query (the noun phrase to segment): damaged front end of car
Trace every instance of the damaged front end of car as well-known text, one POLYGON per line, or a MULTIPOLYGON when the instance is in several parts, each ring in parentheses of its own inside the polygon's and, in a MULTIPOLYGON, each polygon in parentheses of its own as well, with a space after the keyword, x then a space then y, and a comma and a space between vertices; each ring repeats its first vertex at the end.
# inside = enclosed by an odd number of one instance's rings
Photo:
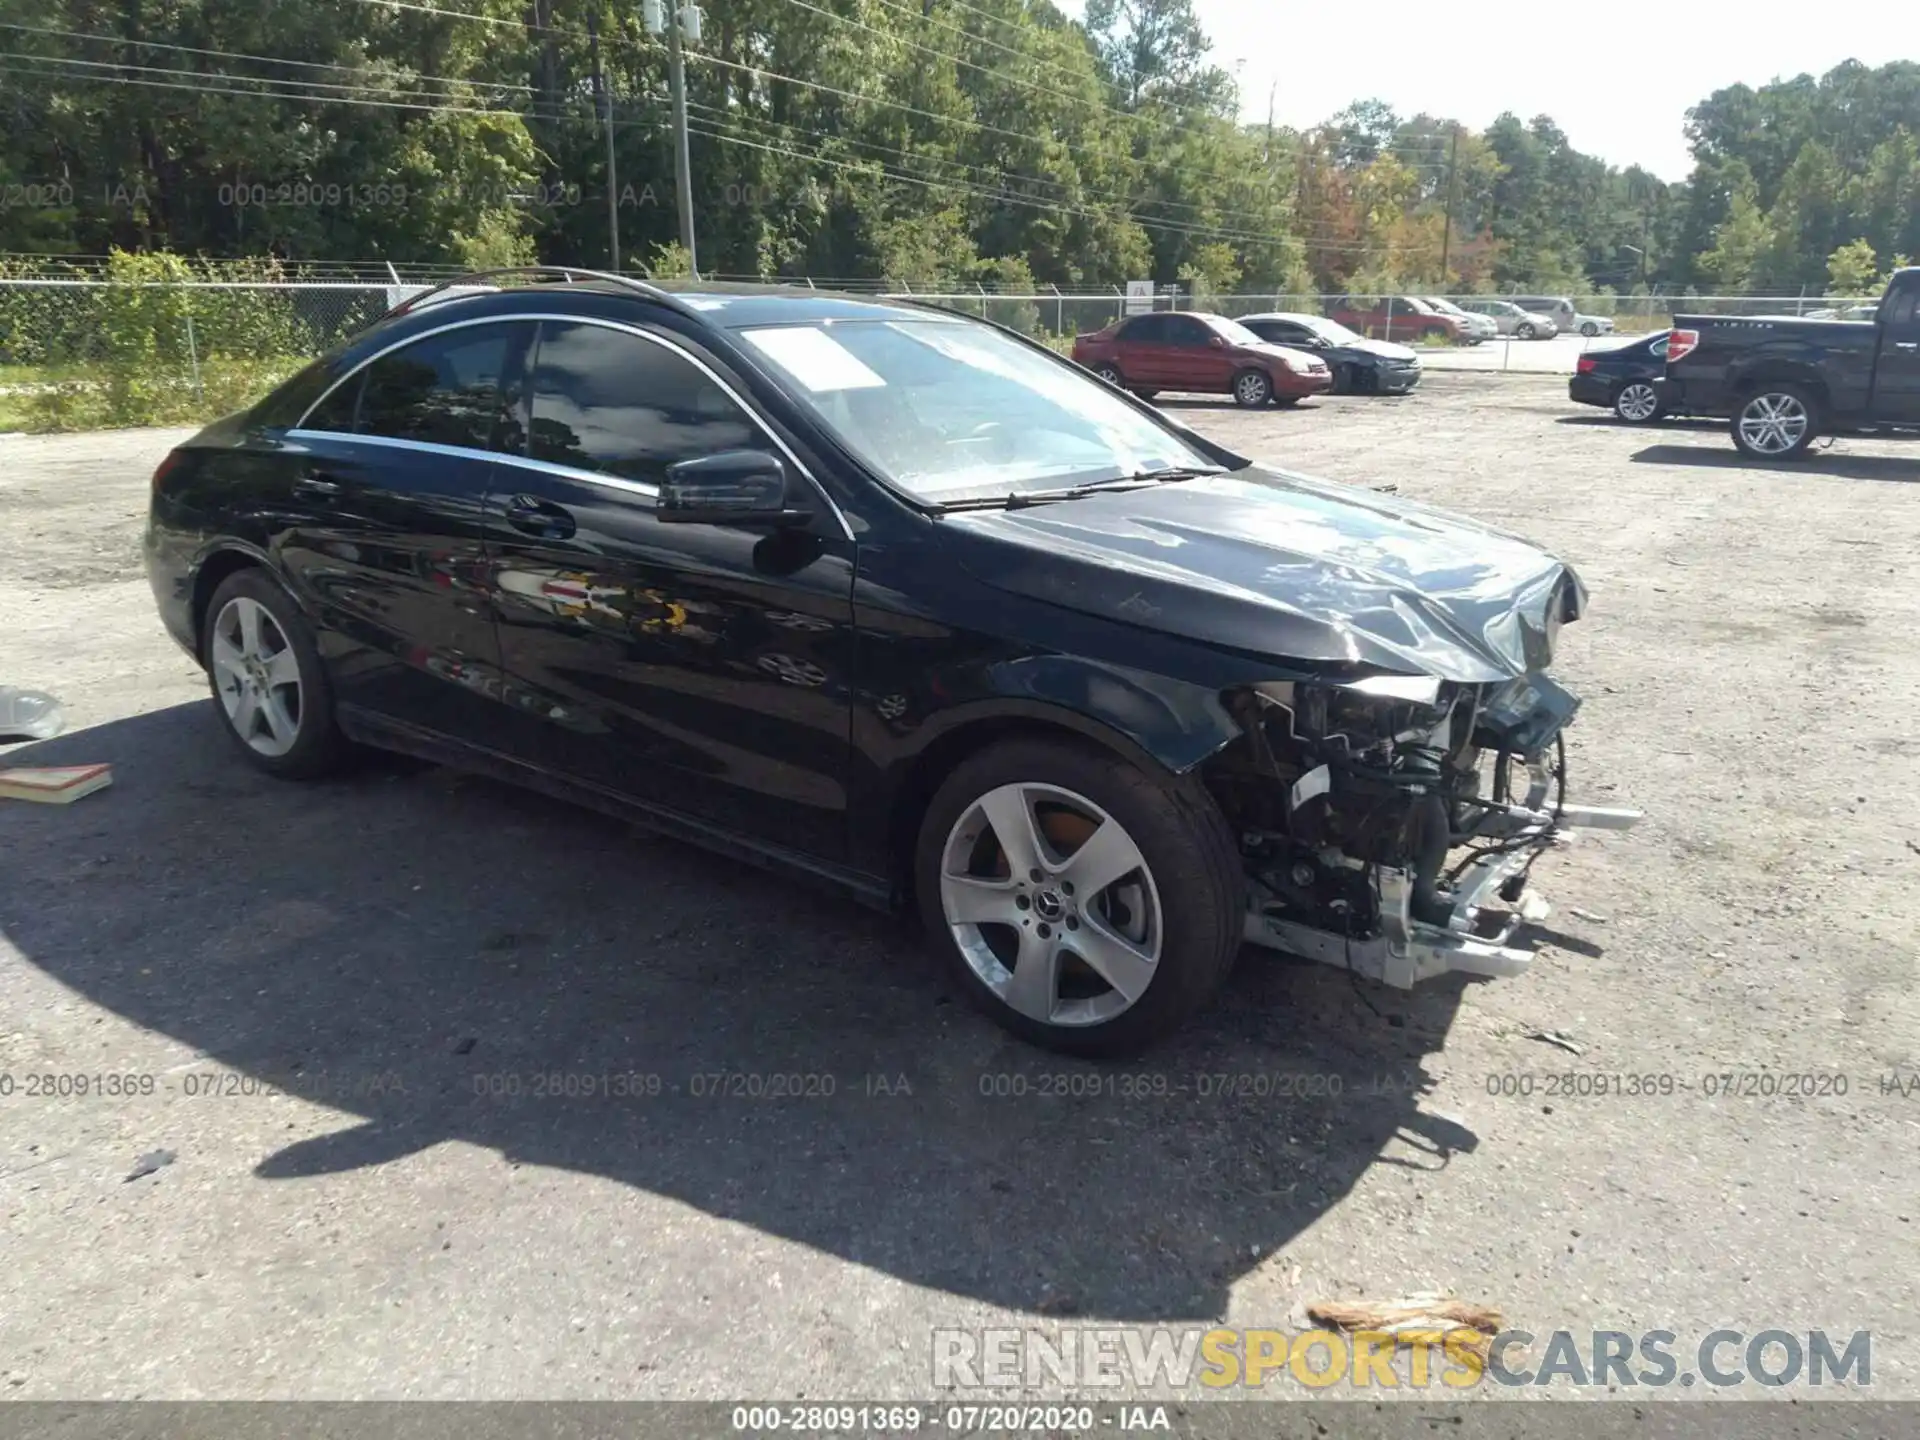
POLYGON ((1534 953, 1515 941, 1523 923, 1545 919, 1549 906, 1527 886, 1532 865, 1542 852, 1584 830, 1629 828, 1641 818, 1637 811, 1573 805, 1567 801, 1565 731, 1580 702, 1537 670, 1505 681, 1462 683, 1421 675, 1380 674, 1353 678, 1274 681, 1232 690, 1224 698, 1242 737, 1210 760, 1202 775, 1238 835, 1250 888, 1247 941, 1332 964, 1400 989, 1451 972, 1488 976, 1514 975, 1529 966, 1534 953))

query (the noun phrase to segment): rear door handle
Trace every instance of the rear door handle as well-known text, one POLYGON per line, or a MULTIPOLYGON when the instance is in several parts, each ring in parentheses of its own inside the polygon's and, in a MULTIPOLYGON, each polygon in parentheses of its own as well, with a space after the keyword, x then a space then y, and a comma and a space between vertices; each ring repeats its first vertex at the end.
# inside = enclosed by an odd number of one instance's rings
POLYGON ((303 472, 292 486, 294 495, 306 498, 328 500, 338 497, 346 488, 343 482, 331 472, 319 468, 303 472))
POLYGON ((575 535, 578 526, 570 511, 556 504, 523 494, 514 496, 506 502, 504 513, 508 523, 518 531, 541 538, 562 539, 575 535))

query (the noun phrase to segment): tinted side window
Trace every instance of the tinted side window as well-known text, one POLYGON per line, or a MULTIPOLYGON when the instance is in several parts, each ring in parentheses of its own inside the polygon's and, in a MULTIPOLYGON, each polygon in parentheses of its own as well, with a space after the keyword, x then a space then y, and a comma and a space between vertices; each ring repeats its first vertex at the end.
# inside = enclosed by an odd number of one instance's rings
POLYGON ((1920 317, 1916 310, 1920 305, 1920 282, 1909 285, 1885 304, 1885 326, 1889 329, 1905 332, 1915 329, 1920 317))
POLYGON ((354 375, 338 386, 304 421, 303 429, 349 433, 354 431, 356 413, 364 376, 362 372, 354 375))
POLYGON ((518 427, 506 401, 509 367, 515 364, 523 326, 504 324, 462 328, 426 337, 367 366, 358 414, 357 433, 469 448, 519 451, 518 427))
POLYGON ((1170 332, 1167 338, 1168 343, 1184 347, 1201 347, 1207 345, 1212 333, 1211 329, 1200 321, 1187 317, 1170 317, 1168 319, 1170 332))
POLYGON ((1158 315, 1136 317, 1122 328, 1119 339, 1136 343, 1165 343, 1167 338, 1166 327, 1166 317, 1158 315))
POLYGON ((1294 344, 1309 341, 1309 335, 1301 328, 1285 322, 1248 322, 1248 327, 1263 339, 1282 344, 1294 344))
POLYGON ((588 324, 543 323, 532 376, 531 453, 533 458, 658 485, 667 467, 683 460, 730 449, 764 447, 764 433, 714 382, 680 355, 630 333, 588 324))

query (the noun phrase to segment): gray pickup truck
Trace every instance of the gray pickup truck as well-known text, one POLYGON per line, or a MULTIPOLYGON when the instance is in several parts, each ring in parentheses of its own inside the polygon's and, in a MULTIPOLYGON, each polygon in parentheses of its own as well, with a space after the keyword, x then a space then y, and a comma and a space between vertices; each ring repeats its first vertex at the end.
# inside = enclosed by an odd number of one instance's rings
POLYGON ((1732 438, 1740 452, 1757 459, 1778 460, 1798 458, 1818 435, 1866 434, 1920 438, 1920 266, 1896 271, 1872 321, 1811 320, 1788 317, 1676 316, 1669 340, 1665 378, 1659 385, 1664 410, 1729 418, 1732 438))

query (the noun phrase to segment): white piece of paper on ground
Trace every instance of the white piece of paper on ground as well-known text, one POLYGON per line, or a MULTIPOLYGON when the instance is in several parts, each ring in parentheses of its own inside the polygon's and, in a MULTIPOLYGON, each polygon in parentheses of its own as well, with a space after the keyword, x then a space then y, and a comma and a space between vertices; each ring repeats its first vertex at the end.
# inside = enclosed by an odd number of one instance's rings
POLYGON ((885 387, 886 381, 822 329, 802 326, 746 330, 744 337, 813 393, 885 387))

